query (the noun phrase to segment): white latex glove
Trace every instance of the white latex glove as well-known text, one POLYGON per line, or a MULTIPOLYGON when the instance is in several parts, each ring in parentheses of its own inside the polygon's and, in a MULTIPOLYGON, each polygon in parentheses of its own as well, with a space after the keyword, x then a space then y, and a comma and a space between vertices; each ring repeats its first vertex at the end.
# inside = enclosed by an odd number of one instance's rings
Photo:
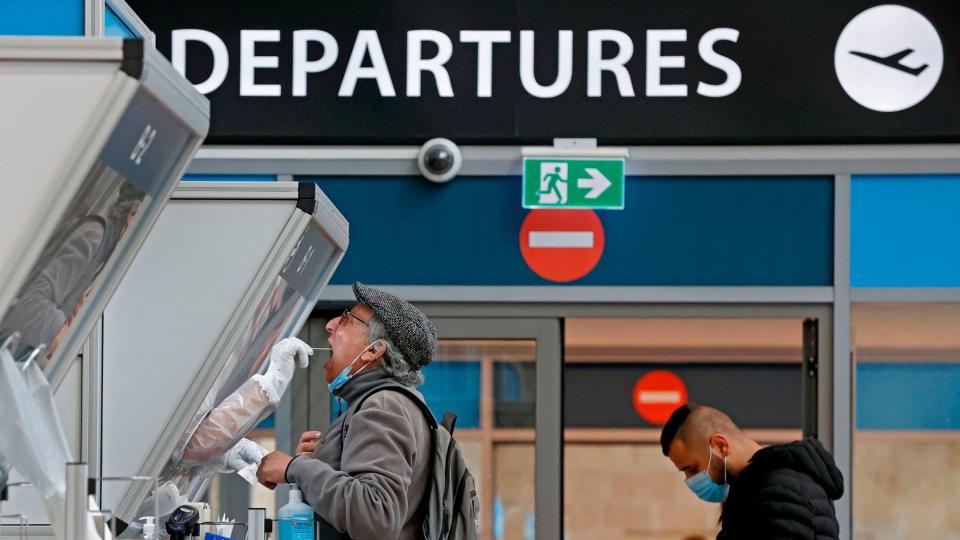
POLYGON ((243 438, 216 461, 215 467, 218 472, 230 473, 237 472, 249 466, 254 465, 258 466, 263 457, 269 452, 264 448, 250 440, 243 438))
MULTIPOLYGON (((137 525, 140 525, 139 520, 146 516, 152 516, 154 509, 153 499, 156 498, 158 512, 161 517, 170 515, 178 507, 188 502, 186 496, 179 493, 179 489, 175 483, 171 481, 166 481, 158 486, 158 489, 149 497, 142 502, 137 514, 142 517, 137 519, 137 525)), ((125 533, 120 536, 127 537, 125 533)), ((162 524, 157 524, 158 529, 162 524)))
POLYGON ((282 340, 273 346, 270 353, 268 371, 262 376, 253 376, 260 382, 271 401, 275 403, 279 401, 292 379, 296 367, 294 362, 302 368, 309 367, 309 356, 313 354, 313 349, 303 341, 294 337, 290 337, 282 340))

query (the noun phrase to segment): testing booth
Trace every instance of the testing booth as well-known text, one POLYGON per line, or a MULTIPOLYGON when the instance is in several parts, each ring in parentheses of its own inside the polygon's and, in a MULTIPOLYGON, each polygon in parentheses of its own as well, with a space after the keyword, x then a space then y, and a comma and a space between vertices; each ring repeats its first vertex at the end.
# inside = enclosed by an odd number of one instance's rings
MULTIPOLYGON (((0 161, 4 164, 0 186, 0 214, 5 230, 0 243, 0 354, 3 365, 3 415, 0 453, 13 471, 11 501, 2 508, 26 521, 54 524, 61 534, 71 513, 65 506, 67 463, 85 460, 80 444, 64 435, 51 393, 66 379, 87 336, 155 224, 180 177, 208 131, 209 103, 183 79, 152 45, 136 39, 4 38, 0 38, 0 84, 4 96, 0 103, 0 161)), ((67 412, 81 404, 76 388, 69 388, 67 412)), ((86 483, 77 486, 81 508, 85 508, 86 483)))

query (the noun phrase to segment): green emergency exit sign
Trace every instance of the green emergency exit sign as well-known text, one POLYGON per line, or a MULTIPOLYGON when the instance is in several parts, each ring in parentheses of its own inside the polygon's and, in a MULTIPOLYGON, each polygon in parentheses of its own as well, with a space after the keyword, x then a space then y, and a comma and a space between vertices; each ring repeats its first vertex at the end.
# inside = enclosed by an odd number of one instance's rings
POLYGON ((523 166, 523 208, 567 208, 624 209, 624 159, 615 159, 525 158, 523 166))

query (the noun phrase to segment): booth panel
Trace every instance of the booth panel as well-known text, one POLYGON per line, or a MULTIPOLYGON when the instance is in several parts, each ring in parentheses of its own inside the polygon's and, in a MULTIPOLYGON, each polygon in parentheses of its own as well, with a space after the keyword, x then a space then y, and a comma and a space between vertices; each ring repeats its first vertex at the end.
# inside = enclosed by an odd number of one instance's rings
POLYGON ((108 475, 145 475, 159 478, 160 492, 145 484, 130 486, 103 486, 103 505, 127 521, 152 513, 154 500, 159 501, 162 517, 183 501, 202 499, 213 474, 215 461, 241 438, 249 434, 277 405, 253 376, 265 370, 272 346, 283 338, 297 334, 348 246, 348 224, 317 187, 286 182, 188 182, 181 185, 104 314, 104 473, 108 475), (126 443, 131 434, 138 434, 135 444, 126 443))
MULTIPOLYGON (((0 446, 13 467, 26 474, 49 508, 64 508, 64 479, 69 493, 77 484, 71 482, 64 465, 82 460, 90 462, 96 475, 96 436, 81 423, 96 414, 85 385, 88 373, 94 382, 99 373, 92 358, 84 357, 82 378, 76 354, 153 225, 183 168, 188 164, 208 127, 208 104, 157 52, 140 40, 0 37, 0 84, 4 89, 0 145, 6 175, 0 183, 0 210, 6 230, 0 248, 0 339, 7 364, 3 382, 15 391, 24 384, 30 391, 16 395, 16 405, 3 409, 7 418, 0 446), (50 412, 45 400, 64 382, 56 395, 61 413, 50 412), (19 372, 13 361, 22 361, 19 372)), ((67 525, 52 512, 53 527, 61 532, 67 525)))
POLYGON ((20 332, 20 338, 12 349, 15 358, 22 358, 38 347, 45 346, 46 350, 37 359, 56 387, 66 368, 53 364, 69 362, 84 335, 71 335, 70 328, 84 330, 99 314, 94 308, 103 295, 102 290, 121 260, 130 256, 130 237, 146 235, 145 223, 160 210, 172 181, 171 174, 191 140, 191 133, 167 113, 160 102, 141 89, 133 97, 90 170, 72 199, 16 296, 15 303, 6 313, 0 325, 0 333, 20 332), (131 142, 142 138, 145 129, 161 134, 150 138, 149 154, 131 154, 131 142), (58 351, 61 345, 68 350, 58 351))
MULTIPOLYGON (((4 99, 0 100, 0 116, 8 126, 19 126, 16 130, 0 128, 0 160, 4 165, 0 177, 8 188, 16 188, 15 195, 0 197, 0 214, 7 216, 19 216, 28 209, 39 207, 44 200, 52 195, 49 184, 35 179, 48 178, 56 174, 64 163, 52 156, 67 154, 93 119, 93 109, 108 92, 117 66, 106 63, 99 66, 82 68, 66 63, 52 63, 39 67, 24 63, 0 62, 0 85, 3 89, 4 99), (69 96, 64 97, 64 88, 70 88, 69 96)), ((0 236, 0 262, 6 264, 14 249, 25 237, 26 231, 9 231, 0 236)))
POLYGON ((174 68, 140 40, 57 38, 0 38, 0 83, 10 91, 0 143, 10 179, 0 184, 0 211, 6 227, 0 255, 0 338, 7 339, 14 359, 36 360, 54 389, 62 382, 68 364, 73 359, 166 201, 182 168, 186 167, 208 126, 208 104, 182 78, 170 77, 174 68))
MULTIPOLYGON (((167 423, 202 368, 206 357, 277 239, 277 233, 289 217, 291 206, 288 201, 238 201, 229 206, 207 201, 172 201, 167 207, 105 312, 104 321, 104 377, 105 397, 103 427, 104 449, 103 462, 105 475, 137 475, 156 442, 157 430, 167 423), (128 404, 111 400, 116 394, 108 390, 119 385, 136 387, 135 403, 128 404), (126 356, 132 351, 138 351, 136 359, 126 356), (138 434, 138 426, 146 431, 138 434)), ((104 486, 105 501, 114 501, 128 486, 104 486)))

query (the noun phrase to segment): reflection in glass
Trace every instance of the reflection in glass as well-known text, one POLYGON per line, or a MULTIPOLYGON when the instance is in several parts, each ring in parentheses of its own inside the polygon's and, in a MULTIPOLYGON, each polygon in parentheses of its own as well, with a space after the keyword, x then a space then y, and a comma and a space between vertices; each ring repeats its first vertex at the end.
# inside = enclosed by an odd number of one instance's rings
POLYGON ((802 421, 802 319, 718 318, 566 318, 564 330, 564 534, 570 540, 715 538, 718 528, 719 506, 701 502, 684 483, 684 477, 664 455, 658 443, 663 420, 656 419, 656 408, 639 405, 662 405, 669 413, 685 399, 717 406, 732 414, 745 429, 763 428, 763 434, 751 431, 762 443, 783 442, 799 438, 802 421), (673 388, 645 393, 637 389, 642 378, 655 371, 666 371, 681 380, 683 393, 673 388))
POLYGON ((455 361, 448 360, 441 357, 436 359, 423 369, 425 381, 418 389, 424 397, 435 417, 440 421, 447 410, 457 413, 457 430, 480 428, 480 362, 467 360, 455 361))
POLYGON ((854 536, 855 540, 888 540, 960 537, 960 522, 957 518, 960 496, 957 481, 960 476, 960 334, 960 304, 869 303, 853 305, 851 311, 851 342, 854 351, 856 382, 856 407, 852 471, 854 536))
POLYGON ((142 204, 148 203, 151 198, 101 161, 93 169, 70 204, 67 212, 52 234, 0 324, 0 341, 14 333, 20 334, 12 350, 17 360, 23 360, 43 346, 44 350, 36 359, 41 368, 45 368, 48 360, 56 350, 67 331, 75 322, 94 282, 101 272, 135 218, 142 204))
POLYGON ((457 442, 468 468, 471 472, 475 479, 478 498, 483 501, 485 487, 481 481, 484 477, 485 471, 483 467, 483 444, 473 439, 459 440, 457 442))
POLYGON ((685 538, 692 537, 715 538, 718 532, 719 505, 703 504, 683 483, 683 477, 672 463, 663 456, 658 444, 612 443, 568 443, 564 446, 564 535, 569 540, 620 540, 626 538, 685 538), (598 515, 605 515, 606 519, 598 519, 598 515))
POLYGON ((535 531, 535 446, 531 444, 497 444, 494 449, 495 489, 493 515, 493 539, 498 540, 533 540, 535 531))
POLYGON ((517 362, 511 363, 497 362, 494 367, 494 417, 495 426, 505 428, 535 428, 536 380, 535 364, 531 362, 517 362))
POLYGON ((535 439, 536 341, 532 339, 442 339, 436 360, 428 369, 423 392, 434 412, 440 413, 447 408, 469 421, 462 423, 458 420, 455 436, 477 483, 477 491, 481 503, 480 522, 481 540, 532 539, 534 534, 535 474, 535 439))

